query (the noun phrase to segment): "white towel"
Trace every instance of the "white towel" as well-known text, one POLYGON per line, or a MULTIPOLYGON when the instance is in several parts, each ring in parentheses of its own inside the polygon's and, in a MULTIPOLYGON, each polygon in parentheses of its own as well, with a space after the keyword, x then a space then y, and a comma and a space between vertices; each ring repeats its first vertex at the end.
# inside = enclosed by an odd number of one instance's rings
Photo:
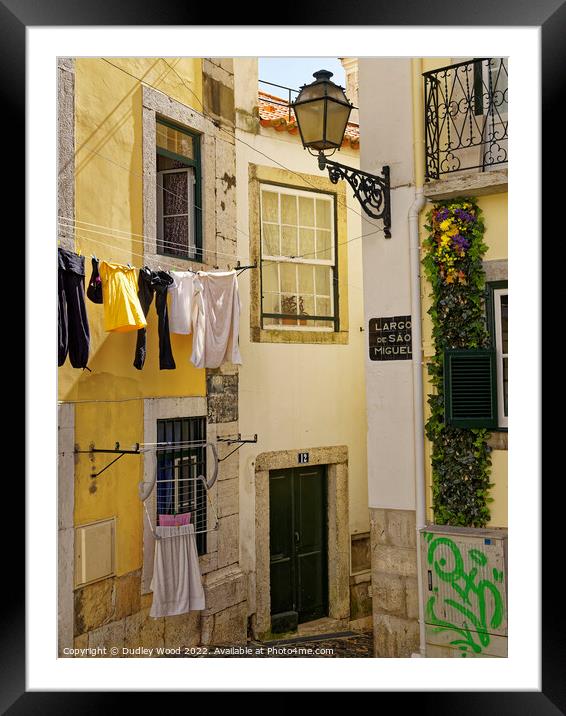
POLYGON ((171 616, 205 608, 205 601, 195 537, 194 524, 189 525, 156 527, 156 534, 162 539, 156 539, 153 572, 150 588, 153 592, 153 600, 149 615, 153 617, 171 616))
POLYGON ((170 271, 174 283, 168 288, 170 299, 169 322, 169 329, 171 333, 186 335, 192 333, 192 315, 194 283, 195 273, 187 271, 170 271))
POLYGON ((239 346, 240 301, 236 271, 211 273, 199 271, 194 281, 193 330, 193 348, 191 362, 198 368, 217 368, 227 361, 237 365, 242 363, 239 346))

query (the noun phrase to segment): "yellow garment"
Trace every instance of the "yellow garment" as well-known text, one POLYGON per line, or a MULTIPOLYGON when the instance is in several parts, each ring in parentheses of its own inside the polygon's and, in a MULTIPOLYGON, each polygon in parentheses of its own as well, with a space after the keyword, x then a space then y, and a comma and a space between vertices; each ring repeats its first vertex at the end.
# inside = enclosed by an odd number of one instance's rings
POLYGON ((102 283, 104 311, 104 326, 106 331, 123 332, 133 331, 148 326, 137 294, 137 270, 123 265, 100 261, 99 272, 102 283))

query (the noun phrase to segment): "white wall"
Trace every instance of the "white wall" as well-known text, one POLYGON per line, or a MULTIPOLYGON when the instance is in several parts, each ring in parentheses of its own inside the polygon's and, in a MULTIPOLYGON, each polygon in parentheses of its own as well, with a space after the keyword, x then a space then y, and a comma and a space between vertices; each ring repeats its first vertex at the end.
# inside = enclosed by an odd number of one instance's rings
MULTIPOLYGON (((388 163, 391 173, 392 238, 386 240, 381 233, 363 240, 363 264, 365 307, 365 339, 364 343, 368 420, 368 487, 370 507, 397 509, 415 509, 413 404, 412 389, 412 360, 374 361, 369 359, 368 338, 368 319, 411 314, 411 302, 408 213, 414 198, 414 188, 411 65, 411 59, 359 59, 359 85, 361 169, 378 175, 383 165, 388 163)), ((363 233, 375 230, 375 224, 382 228, 382 222, 374 222, 363 219, 363 233)))
MULTIPOLYGON (((243 364, 240 369, 239 402, 240 429, 243 436, 258 434, 258 443, 244 446, 240 451, 241 565, 247 572, 254 569, 255 553, 254 456, 262 452, 347 444, 349 451, 350 532, 368 532, 366 445, 366 416, 364 378, 364 359, 367 333, 359 331, 363 326, 362 251, 360 207, 349 191, 348 196, 348 240, 355 239, 348 244, 348 288, 350 341, 348 345, 270 344, 250 342, 249 271, 240 276, 240 291, 242 304, 240 342, 243 364)), ((302 173, 319 174, 316 159, 303 149, 299 136, 262 127, 257 135, 237 129, 237 183, 238 228, 247 234, 249 230, 248 205, 248 163, 288 168, 302 173), (271 157, 273 161, 244 145, 242 141, 271 157)), ((235 107, 251 112, 257 102, 257 62, 253 59, 235 59, 235 107)), ((346 164, 358 166, 358 151, 341 150, 334 158, 346 164)), ((249 239, 238 232, 238 256, 248 257, 249 239)), ((245 116, 237 112, 239 128, 246 126, 245 116)))

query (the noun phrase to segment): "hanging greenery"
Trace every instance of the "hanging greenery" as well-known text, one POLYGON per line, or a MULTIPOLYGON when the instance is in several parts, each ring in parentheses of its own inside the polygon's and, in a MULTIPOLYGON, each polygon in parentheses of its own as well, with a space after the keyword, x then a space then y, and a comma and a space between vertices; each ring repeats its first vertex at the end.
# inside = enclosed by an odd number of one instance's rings
POLYGON ((426 229, 429 233, 424 242, 426 253, 423 262, 426 276, 432 287, 432 305, 428 312, 432 318, 435 355, 427 366, 435 391, 427 397, 432 412, 426 424, 426 434, 432 445, 432 476, 434 523, 475 527, 484 527, 490 518, 489 501, 491 458, 488 443, 489 433, 486 429, 462 428, 444 425, 443 361, 445 348, 486 348, 491 344, 485 318, 485 277, 482 260, 487 248, 483 240, 484 226, 479 206, 471 199, 457 199, 437 203, 427 215, 426 229))

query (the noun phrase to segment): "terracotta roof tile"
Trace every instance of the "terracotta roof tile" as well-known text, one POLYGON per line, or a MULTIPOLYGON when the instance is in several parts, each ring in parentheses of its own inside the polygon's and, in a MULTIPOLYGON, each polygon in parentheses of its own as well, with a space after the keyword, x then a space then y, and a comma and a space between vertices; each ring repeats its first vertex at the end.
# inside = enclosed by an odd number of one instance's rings
MULTIPOLYGON (((261 127, 271 127, 278 131, 286 131, 291 134, 298 134, 298 129, 293 110, 289 112, 289 108, 287 100, 267 93, 259 90, 258 95, 259 114, 261 127)), ((342 146, 348 146, 354 149, 359 149, 359 125, 355 123, 349 122, 346 129, 342 146)))

